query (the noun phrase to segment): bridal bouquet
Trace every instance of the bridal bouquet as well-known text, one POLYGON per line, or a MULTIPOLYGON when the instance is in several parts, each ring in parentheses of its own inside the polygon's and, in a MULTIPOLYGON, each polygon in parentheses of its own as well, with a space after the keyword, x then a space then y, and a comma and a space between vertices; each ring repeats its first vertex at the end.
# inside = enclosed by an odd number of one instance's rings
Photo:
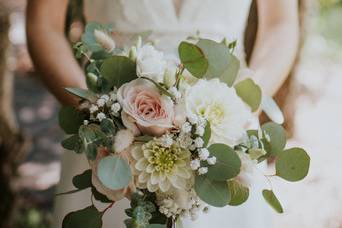
MULTIPOLYGON (((193 38, 180 43, 178 48, 179 58, 168 57, 154 47, 152 43, 143 43, 140 37, 135 44, 122 48, 117 48, 107 26, 92 23, 87 26, 81 42, 74 45, 77 57, 86 57, 85 67, 89 89, 66 88, 67 91, 82 99, 79 108, 62 107, 59 116, 61 128, 70 136, 62 142, 63 147, 78 153, 84 153, 89 161, 89 169, 73 178, 74 190, 60 194, 72 193, 90 188, 92 205, 68 214, 63 220, 63 228, 76 227, 102 228, 102 216, 118 201, 126 197, 130 200, 130 207, 125 211, 128 218, 125 223, 128 228, 146 228, 181 227, 182 218, 189 217, 195 220, 203 212, 207 212, 210 206, 218 207, 237 206, 248 200, 250 187, 252 189, 255 174, 261 174, 267 181, 275 175, 288 181, 301 181, 308 173, 310 158, 302 148, 285 148, 286 140, 284 129, 278 124, 271 122, 261 125, 255 124, 255 113, 262 102, 262 91, 252 79, 236 80, 239 70, 239 61, 233 54, 236 43, 224 40, 220 43, 206 39, 193 38), (275 171, 270 175, 263 175, 257 164, 269 158, 275 158, 275 171), (107 204, 103 210, 103 203, 107 204)), ((259 193, 277 212, 282 213, 283 209, 270 186, 259 193)))

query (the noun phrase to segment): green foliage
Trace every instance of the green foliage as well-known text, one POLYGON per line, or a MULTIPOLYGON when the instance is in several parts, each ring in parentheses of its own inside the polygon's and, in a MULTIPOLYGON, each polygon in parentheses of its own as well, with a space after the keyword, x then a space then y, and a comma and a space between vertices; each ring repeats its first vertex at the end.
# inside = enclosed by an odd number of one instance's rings
POLYGON ((299 181, 303 179, 307 176, 309 170, 310 164, 310 158, 307 153, 303 149, 299 148, 291 148, 280 153, 277 158, 276 163, 276 175, 288 181, 294 182, 299 181))
POLYGON ((105 134, 114 135, 116 132, 116 128, 113 122, 112 121, 112 120, 105 118, 107 119, 102 120, 100 124, 101 129, 105 134))
POLYGON ((265 139, 263 142, 264 142, 265 150, 271 155, 276 155, 283 151, 284 148, 286 144, 286 133, 284 129, 281 125, 272 122, 268 122, 268 123, 262 125, 261 129, 270 137, 270 141, 268 143, 265 139))
POLYGON ((79 97, 83 99, 90 100, 88 101, 94 102, 96 99, 96 94, 89 90, 87 90, 79 88, 65 88, 68 92, 79 97))
POLYGON ((135 79, 136 79, 136 64, 128 58, 124 56, 114 56, 112 57, 107 59, 103 61, 103 63, 101 66, 100 70, 101 74, 107 82, 110 88, 114 86, 119 87, 123 84, 131 81, 135 79))
POLYGON ((100 126, 93 124, 89 124, 91 125, 82 125, 79 129, 79 137, 81 138, 82 144, 82 149, 86 154, 88 159, 93 160, 96 158, 97 154, 97 150, 99 146, 104 144, 107 140, 107 136, 101 131, 100 126))
POLYGON ((126 227, 129 228, 152 228, 150 227, 157 228, 166 228, 167 218, 162 214, 158 211, 156 206, 154 203, 156 200, 155 194, 146 192, 143 193, 145 194, 133 193, 130 204, 131 208, 125 210, 127 215, 130 219, 125 220, 126 227))
POLYGON ((83 123, 84 118, 83 115, 74 108, 69 106, 62 106, 59 113, 59 124, 66 134, 75 134, 77 133, 79 128, 83 123))
POLYGON ((209 62, 209 66, 207 71, 204 77, 208 79, 215 78, 219 78, 223 82, 225 82, 228 86, 232 86, 237 76, 240 66, 240 62, 235 56, 231 54, 229 48, 224 44, 215 42, 215 41, 204 39, 200 39, 197 45, 203 52, 205 56, 209 62))
POLYGON ((72 182, 75 187, 76 188, 80 190, 81 190, 92 187, 92 171, 89 169, 80 174, 73 177, 72 182))
POLYGON ((107 198, 108 197, 104 195, 97 191, 97 190, 93 185, 91 188, 91 191, 95 199, 95 200, 99 201, 103 203, 112 203, 113 201, 107 198))
POLYGON ((283 213, 284 212, 280 202, 279 201, 272 190, 263 190, 262 195, 263 193, 263 196, 266 201, 273 209, 279 213, 283 213))
POLYGON ((97 210, 94 206, 90 206, 81 210, 69 213, 64 219, 62 224, 62 228, 74 228, 78 227, 87 228, 102 228, 102 213, 97 210))
POLYGON ((182 41, 184 42, 181 42, 178 48, 179 56, 182 63, 187 70, 194 76, 198 78, 202 78, 206 73, 208 69, 208 61, 205 56, 201 49, 197 46, 193 44, 186 42, 182 41))
POLYGON ((248 78, 236 84, 235 87, 237 94, 244 102, 250 106, 253 112, 257 110, 261 104, 262 92, 260 88, 253 80, 248 78))
POLYGON ((105 25, 94 22, 91 22, 87 24, 85 28, 85 32, 82 37, 82 41, 91 52, 97 52, 103 50, 102 46, 99 44, 98 44, 94 35, 94 31, 97 30, 101 30, 107 32, 108 32, 111 30, 111 26, 109 25, 105 25))
POLYGON ((206 124, 204 133, 202 138, 204 142, 203 147, 205 147, 209 144, 211 136, 211 126, 209 121, 206 121, 206 124))
POLYGON ((208 204, 215 207, 223 207, 227 205, 227 202, 229 202, 231 198, 231 195, 226 181, 214 181, 210 179, 207 175, 198 175, 200 176, 196 176, 194 188, 199 198, 208 204))
POLYGON ((244 186, 240 183, 239 182, 234 180, 230 180, 229 182, 228 180, 228 186, 230 190, 231 194, 231 199, 229 203, 227 203, 231 206, 236 206, 240 205, 244 203, 248 200, 249 196, 249 188, 244 186))
POLYGON ((65 149, 75 151, 76 153, 80 153, 82 152, 81 147, 81 143, 82 143, 80 138, 79 138, 78 134, 75 134, 65 139, 61 142, 61 144, 65 149))
POLYGON ((127 187, 132 178, 132 176, 130 168, 127 162, 123 159, 117 156, 108 156, 100 160, 98 167, 98 176, 103 185, 110 189, 115 190, 121 189, 127 187))
POLYGON ((208 171, 207 176, 210 179, 214 181, 225 181, 232 178, 236 177, 239 174, 241 166, 241 161, 239 157, 235 151, 231 148, 228 146, 224 144, 212 144, 208 149, 210 153, 211 156, 215 156, 217 160, 216 164, 208 167, 208 171))

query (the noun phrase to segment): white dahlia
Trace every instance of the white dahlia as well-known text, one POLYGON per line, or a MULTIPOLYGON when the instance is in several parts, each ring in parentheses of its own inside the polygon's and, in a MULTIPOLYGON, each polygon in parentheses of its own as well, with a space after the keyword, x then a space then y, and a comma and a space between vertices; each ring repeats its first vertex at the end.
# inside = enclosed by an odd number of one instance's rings
POLYGON ((229 87, 224 83, 220 82, 217 78, 210 80, 200 80, 187 90, 186 97, 186 102, 187 116, 192 116, 196 115, 206 119, 210 122, 212 132, 211 143, 224 143, 233 146, 240 142, 245 134, 245 129, 252 116, 250 108, 246 105, 236 93, 235 89, 229 87))
POLYGON ((151 193, 159 190, 164 193, 173 188, 182 189, 186 189, 191 178, 190 159, 190 152, 187 150, 180 147, 175 143, 168 147, 163 147, 158 140, 153 140, 143 145, 135 147, 132 151, 132 155, 136 162, 135 167, 138 173, 138 187, 143 188, 147 188, 151 193))

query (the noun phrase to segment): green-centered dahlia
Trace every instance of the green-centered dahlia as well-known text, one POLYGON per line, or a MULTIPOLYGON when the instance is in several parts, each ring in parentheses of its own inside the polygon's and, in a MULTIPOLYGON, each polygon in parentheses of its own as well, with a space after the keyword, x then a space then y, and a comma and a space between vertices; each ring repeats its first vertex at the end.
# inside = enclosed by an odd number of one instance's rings
POLYGON ((139 173, 137 183, 139 188, 147 188, 151 192, 159 191, 166 192, 173 187, 179 189, 186 189, 191 177, 190 158, 191 153, 187 150, 182 148, 175 143, 168 147, 163 147, 157 140, 153 140, 141 146, 138 146, 133 149, 132 154, 136 161, 135 167, 139 173))

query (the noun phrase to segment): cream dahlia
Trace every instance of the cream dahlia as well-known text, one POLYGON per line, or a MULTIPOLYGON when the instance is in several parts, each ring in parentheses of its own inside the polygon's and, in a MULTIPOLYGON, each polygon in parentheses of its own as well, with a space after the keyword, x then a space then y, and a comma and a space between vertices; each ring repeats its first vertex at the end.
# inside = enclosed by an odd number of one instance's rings
POLYGON ((165 192, 173 188, 180 189, 186 189, 191 178, 190 159, 190 152, 187 150, 182 148, 175 143, 168 147, 163 147, 158 140, 152 140, 141 146, 136 146, 132 151, 132 155, 136 162, 135 167, 138 173, 138 187, 143 188, 147 188, 150 192, 154 192, 158 190, 165 192))

